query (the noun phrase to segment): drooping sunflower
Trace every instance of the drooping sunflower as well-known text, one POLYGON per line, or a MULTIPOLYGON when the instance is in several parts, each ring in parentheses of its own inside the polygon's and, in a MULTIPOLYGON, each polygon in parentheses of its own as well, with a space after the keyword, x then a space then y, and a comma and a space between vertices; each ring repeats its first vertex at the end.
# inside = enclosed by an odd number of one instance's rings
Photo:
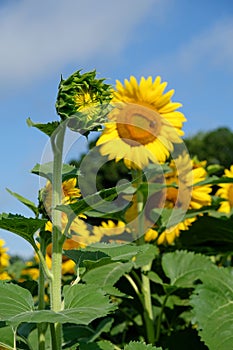
MULTIPOLYGON (((228 213, 230 213, 233 207, 233 183, 224 183, 219 185, 220 187, 216 193, 216 195, 226 200, 222 201, 218 210, 221 212, 228 213)), ((224 175, 230 178, 233 178, 233 165, 231 165, 230 170, 226 169, 225 168, 224 175)))
POLYGON ((108 157, 109 160, 115 159, 116 162, 123 159, 125 164, 128 168, 140 169, 148 165, 149 161, 154 162, 164 162, 173 150, 173 144, 182 142, 180 136, 184 134, 181 129, 184 121, 186 120, 183 114, 176 110, 183 105, 170 101, 175 91, 173 90, 164 93, 167 83, 162 81, 159 76, 153 81, 151 76, 146 79, 142 77, 139 84, 134 76, 131 76, 129 81, 125 79, 125 85, 118 81, 116 83, 116 90, 114 93, 112 101, 114 108, 109 114, 109 123, 106 123, 105 128, 97 143, 100 147, 100 153, 108 157))

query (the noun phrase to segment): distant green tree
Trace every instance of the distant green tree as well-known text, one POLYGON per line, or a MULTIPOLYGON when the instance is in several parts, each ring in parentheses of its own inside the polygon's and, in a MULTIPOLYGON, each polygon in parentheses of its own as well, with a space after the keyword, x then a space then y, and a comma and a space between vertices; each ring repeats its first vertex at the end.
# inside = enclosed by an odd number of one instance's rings
POLYGON ((233 165, 233 132, 229 129, 225 127, 221 127, 214 130, 206 132, 199 132, 195 135, 184 139, 186 145, 190 153, 191 157, 196 156, 201 160, 207 160, 208 165, 213 164, 218 164, 223 166, 228 169, 232 163, 233 165))

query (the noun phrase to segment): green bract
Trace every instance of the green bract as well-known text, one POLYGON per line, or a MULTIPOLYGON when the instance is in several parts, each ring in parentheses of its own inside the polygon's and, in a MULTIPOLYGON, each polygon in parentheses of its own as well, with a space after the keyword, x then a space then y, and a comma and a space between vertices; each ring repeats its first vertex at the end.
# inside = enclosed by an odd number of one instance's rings
POLYGON ((58 94, 56 104, 56 111, 63 121, 69 119, 68 126, 72 129, 78 131, 84 131, 84 132, 97 127, 104 114, 103 109, 106 110, 106 107, 111 100, 112 90, 111 85, 104 83, 105 79, 96 79, 96 70, 81 74, 81 70, 79 70, 66 79, 67 80, 61 79, 59 86, 58 94))

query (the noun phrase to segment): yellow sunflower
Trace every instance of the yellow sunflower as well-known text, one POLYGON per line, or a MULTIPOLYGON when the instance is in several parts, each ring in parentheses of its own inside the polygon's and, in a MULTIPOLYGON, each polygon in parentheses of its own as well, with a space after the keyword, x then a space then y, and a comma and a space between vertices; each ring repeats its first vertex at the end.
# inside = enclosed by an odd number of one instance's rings
POLYGON ((8 248, 4 247, 5 245, 5 241, 2 239, 0 239, 0 280, 7 280, 12 278, 8 275, 8 274, 6 270, 7 267, 9 266, 10 256, 7 254, 8 248))
MULTIPOLYGON (((220 187, 216 193, 216 195, 221 197, 222 198, 226 200, 222 202, 221 202, 220 206, 218 210, 221 212, 230 213, 233 207, 233 183, 224 183, 219 185, 220 187)), ((233 165, 231 165, 230 170, 226 169, 225 170, 224 172, 226 177, 233 178, 233 165)))
MULTIPOLYGON (((77 199, 81 197, 81 195, 80 190, 76 187, 77 183, 77 179, 76 178, 72 178, 70 179, 62 182, 62 204, 70 204, 77 200, 77 199)), ((51 214, 52 200, 52 186, 51 182, 48 181, 43 191, 42 192, 42 200, 47 213, 50 217, 51 214)))
MULTIPOLYGON (((206 179, 207 173, 203 166, 203 162, 198 164, 194 161, 189 159, 188 156, 180 156, 176 161, 172 161, 170 165, 172 171, 165 175, 167 185, 177 184, 177 187, 167 187, 165 206, 163 207, 176 210, 176 204, 178 209, 184 207, 187 209, 199 209, 204 206, 211 204, 211 196, 210 194, 212 190, 211 185, 198 185, 198 183, 206 179), (191 165, 191 172, 188 166, 189 161, 191 165)), ((158 236, 157 228, 152 228, 152 232, 148 231, 145 236, 146 241, 154 240, 158 237, 157 241, 158 245, 167 243, 168 244, 172 244, 176 237, 180 236, 180 231, 188 230, 191 225, 198 217, 193 217, 184 220, 173 226, 166 229, 158 236)))
POLYGON ((129 168, 140 169, 148 165, 149 161, 156 162, 164 162, 173 150, 173 143, 178 143, 182 142, 180 136, 183 135, 182 124, 186 120, 183 114, 176 110, 183 105, 170 101, 175 91, 173 90, 164 93, 167 83, 161 82, 161 78, 158 77, 153 81, 151 76, 146 79, 142 76, 139 85, 135 77, 131 76, 129 81, 125 79, 125 85, 118 81, 116 83, 116 90, 112 102, 114 107, 113 111, 109 114, 109 123, 106 123, 105 128, 97 143, 100 147, 100 153, 108 157, 109 160, 115 159, 116 163, 123 158, 125 165, 129 168))
POLYGON ((102 221, 100 226, 94 226, 93 229, 93 234, 100 238, 100 237, 107 236, 119 235, 123 233, 125 231, 126 227, 125 223, 122 221, 118 221, 117 224, 111 220, 106 221, 108 222, 102 221))

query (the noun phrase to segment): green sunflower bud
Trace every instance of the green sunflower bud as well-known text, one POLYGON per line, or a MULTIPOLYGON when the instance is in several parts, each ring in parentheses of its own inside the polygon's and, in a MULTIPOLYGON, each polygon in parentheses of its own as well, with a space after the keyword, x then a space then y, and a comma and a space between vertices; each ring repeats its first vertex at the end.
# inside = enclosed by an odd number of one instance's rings
POLYGON ((112 96, 112 86, 104 83, 105 79, 96 79, 96 70, 81 74, 79 70, 73 74, 66 80, 61 79, 59 86, 58 94, 56 104, 56 111, 63 121, 68 119, 68 126, 73 130, 85 133, 96 128, 100 123, 104 122, 104 115, 106 115, 106 111, 112 96))

